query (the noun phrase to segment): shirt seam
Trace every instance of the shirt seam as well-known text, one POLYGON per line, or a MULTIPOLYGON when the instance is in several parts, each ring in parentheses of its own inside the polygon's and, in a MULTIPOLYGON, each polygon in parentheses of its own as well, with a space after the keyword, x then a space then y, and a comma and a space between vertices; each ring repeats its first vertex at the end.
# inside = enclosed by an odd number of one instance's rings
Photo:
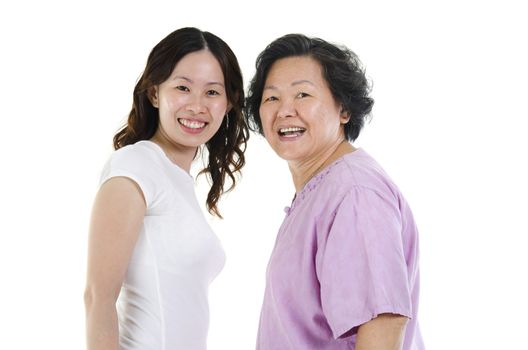
MULTIPOLYGON (((162 297, 160 289, 159 267, 156 259, 153 259, 155 270, 155 274, 154 274, 156 282, 156 291, 158 298, 158 304, 160 315, 161 338, 161 343, 162 347, 161 350, 166 350, 166 344, 165 323, 165 319, 162 306, 162 297)), ((148 243, 151 250, 153 251, 153 247, 149 235, 145 232, 146 239, 148 243)))

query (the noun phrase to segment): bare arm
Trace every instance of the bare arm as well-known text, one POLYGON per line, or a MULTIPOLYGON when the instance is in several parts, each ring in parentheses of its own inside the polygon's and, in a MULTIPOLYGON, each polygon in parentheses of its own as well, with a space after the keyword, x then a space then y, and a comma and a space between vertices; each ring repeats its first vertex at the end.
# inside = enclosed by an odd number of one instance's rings
POLYGON ((392 314, 386 313, 388 314, 382 314, 370 321, 360 326, 358 330, 356 342, 356 350, 401 350, 403 343, 405 329, 408 318, 400 315, 392 314))
POLYGON ((94 203, 90 226, 88 250, 87 281, 85 292, 86 322, 87 350, 103 350, 118 349, 118 327, 117 314, 115 305, 127 268, 132 253, 139 234, 146 210, 145 200, 139 186, 132 180, 122 177, 117 177, 109 180, 101 186, 94 203))

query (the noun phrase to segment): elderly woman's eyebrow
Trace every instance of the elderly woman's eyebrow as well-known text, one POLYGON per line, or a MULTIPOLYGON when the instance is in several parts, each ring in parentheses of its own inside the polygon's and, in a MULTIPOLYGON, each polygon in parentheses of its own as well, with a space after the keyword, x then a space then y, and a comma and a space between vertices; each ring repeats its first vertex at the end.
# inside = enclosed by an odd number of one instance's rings
POLYGON ((291 84, 292 86, 301 85, 299 84, 307 83, 314 86, 316 85, 312 82, 308 80, 302 79, 304 80, 299 80, 295 81, 291 84))
MULTIPOLYGON (((302 80, 298 80, 291 83, 291 86, 294 86, 299 85, 305 83, 307 83, 311 85, 315 86, 315 84, 309 80, 304 80, 304 79, 302 80)), ((263 90, 269 90, 267 89, 276 90, 279 89, 274 85, 267 85, 265 86, 264 86, 263 90)))

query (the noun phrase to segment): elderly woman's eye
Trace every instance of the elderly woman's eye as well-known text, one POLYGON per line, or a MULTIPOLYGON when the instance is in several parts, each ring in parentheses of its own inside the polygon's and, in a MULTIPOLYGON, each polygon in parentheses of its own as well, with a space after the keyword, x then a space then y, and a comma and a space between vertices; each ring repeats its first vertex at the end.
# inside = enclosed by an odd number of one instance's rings
POLYGON ((299 92, 297 96, 298 98, 302 98, 310 96, 310 95, 304 92, 299 92))

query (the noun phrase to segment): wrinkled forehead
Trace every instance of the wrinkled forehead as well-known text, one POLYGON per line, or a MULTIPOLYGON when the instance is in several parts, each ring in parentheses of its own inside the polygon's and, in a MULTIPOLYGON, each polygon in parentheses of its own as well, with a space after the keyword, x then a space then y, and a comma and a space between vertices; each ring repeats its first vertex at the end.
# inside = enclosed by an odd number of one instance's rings
POLYGON ((264 79, 264 86, 275 85, 279 83, 284 84, 301 84, 306 83, 317 84, 325 80, 323 73, 321 64, 317 60, 310 56, 293 56, 276 60, 270 67, 264 79))

